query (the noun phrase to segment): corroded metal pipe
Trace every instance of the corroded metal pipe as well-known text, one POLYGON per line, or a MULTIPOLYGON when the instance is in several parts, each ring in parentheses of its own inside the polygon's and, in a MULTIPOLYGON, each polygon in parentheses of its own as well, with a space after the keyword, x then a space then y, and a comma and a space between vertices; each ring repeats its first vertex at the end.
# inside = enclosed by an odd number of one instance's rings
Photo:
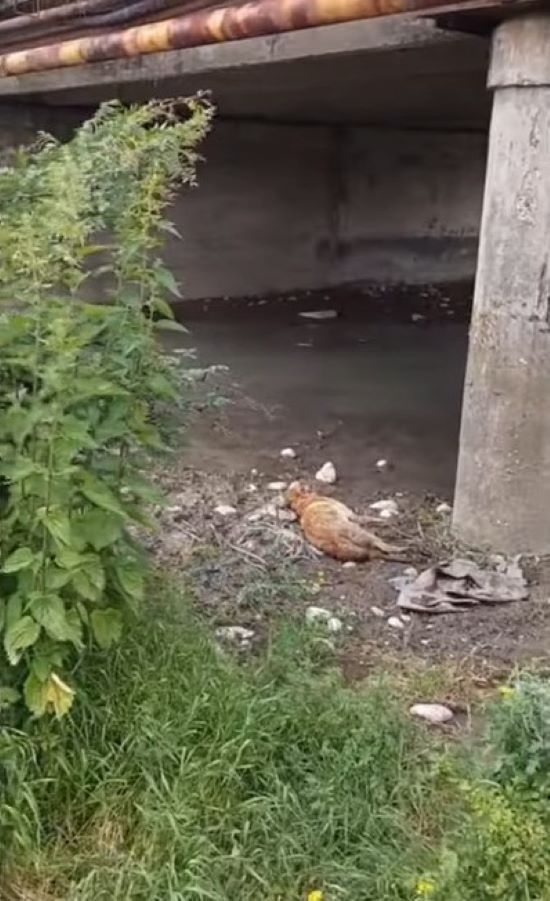
MULTIPOLYGON (((167 18, 169 10, 174 14, 183 15, 196 10, 210 8, 224 5, 222 0, 158 0, 135 0, 129 5, 113 8, 113 0, 107 0, 109 7, 105 12, 82 13, 76 16, 66 14, 65 18, 55 18, 51 20, 40 15, 20 18, 28 20, 22 29, 15 28, 20 19, 0 20, 0 54, 46 44, 48 38, 58 42, 62 40, 80 38, 91 32, 96 35, 112 30, 116 26, 130 23, 139 24, 167 18)), ((45 12, 59 12, 57 8, 45 12)), ((72 7, 63 7, 66 11, 72 7)))
POLYGON ((451 2, 432 0, 251 0, 240 6, 227 6, 212 10, 202 10, 152 23, 102 34, 9 53, 0 56, 0 74, 6 76, 66 67, 175 49, 185 48, 284 32, 318 26, 396 14, 420 12, 441 12, 451 8, 472 8, 499 5, 491 0, 455 0, 451 2))
MULTIPOLYGON (((145 18, 167 10, 175 6, 188 6, 180 0, 127 0, 122 6, 119 0, 76 0, 76 2, 51 8, 35 13, 16 16, 6 19, 0 20, 0 38, 6 37, 23 39, 27 34, 48 33, 55 27, 59 29, 70 27, 73 31, 77 28, 88 28, 119 25, 145 18)), ((190 9, 197 8, 197 4, 189 3, 190 9)), ((205 2, 203 6, 211 5, 205 2)))

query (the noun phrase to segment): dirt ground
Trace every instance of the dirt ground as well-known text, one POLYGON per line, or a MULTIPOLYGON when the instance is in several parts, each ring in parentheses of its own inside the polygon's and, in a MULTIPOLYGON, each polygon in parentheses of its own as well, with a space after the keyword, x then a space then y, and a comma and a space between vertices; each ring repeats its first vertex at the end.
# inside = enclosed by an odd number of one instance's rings
POLYGON ((326 490, 362 513, 377 499, 394 498, 401 514, 379 527, 380 535, 407 545, 410 563, 419 570, 458 552, 450 533, 450 514, 436 512, 441 501, 452 502, 471 291, 468 287, 386 290, 361 288, 232 301, 207 301, 183 306, 178 313, 190 331, 182 346, 196 348, 200 362, 229 367, 215 382, 228 403, 193 416, 188 446, 158 475, 169 495, 168 507, 159 515, 160 530, 151 545, 162 562, 182 573, 217 626, 238 624, 254 630, 254 641, 264 641, 272 619, 288 609, 302 617, 310 604, 327 608, 345 623, 339 641, 344 669, 351 679, 363 675, 381 656, 459 663, 496 674, 518 663, 545 658, 550 644, 550 568, 545 561, 522 561, 530 580, 530 600, 521 603, 478 607, 465 612, 433 616, 414 614, 398 630, 387 621, 397 615, 396 590, 388 580, 402 573, 406 564, 372 562, 349 568, 311 552, 281 506, 282 493, 268 486, 300 477, 312 481, 318 468, 329 459, 335 465, 339 481, 326 490), (334 310, 335 317, 321 321, 301 317, 300 312, 334 310), (214 509, 221 504, 234 506, 236 512, 224 516, 214 509), (292 447, 296 459, 281 459, 280 450, 292 447), (383 470, 376 465, 382 458, 389 463, 383 470))

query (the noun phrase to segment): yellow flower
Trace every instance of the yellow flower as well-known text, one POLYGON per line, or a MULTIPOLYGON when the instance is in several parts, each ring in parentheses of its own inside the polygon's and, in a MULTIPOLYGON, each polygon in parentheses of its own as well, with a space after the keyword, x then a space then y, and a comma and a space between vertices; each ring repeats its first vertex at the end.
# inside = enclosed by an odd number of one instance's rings
POLYGON ((65 715, 71 708, 74 698, 74 690, 61 680, 57 674, 52 673, 44 686, 44 698, 46 709, 52 709, 59 718, 65 715))
POLYGON ((507 699, 511 698, 515 696, 516 692, 514 688, 508 685, 501 685, 498 690, 501 697, 507 699))
POLYGON ((435 883, 429 879, 424 878, 419 880, 416 886, 416 894, 418 898, 425 898, 435 893, 436 887, 435 883))
POLYGON ((308 893, 307 897, 307 901, 323 901, 323 892, 319 890, 313 890, 308 893))

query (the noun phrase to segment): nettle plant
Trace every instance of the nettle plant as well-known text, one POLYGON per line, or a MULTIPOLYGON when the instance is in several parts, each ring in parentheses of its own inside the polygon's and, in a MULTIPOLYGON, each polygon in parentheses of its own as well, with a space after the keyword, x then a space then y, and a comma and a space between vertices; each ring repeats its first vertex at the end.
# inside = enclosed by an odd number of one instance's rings
POLYGON ((65 714, 74 699, 71 670, 86 647, 95 644, 107 649, 120 638, 127 618, 143 598, 147 564, 132 536, 132 524, 148 525, 147 508, 158 496, 145 475, 152 454, 163 447, 157 411, 179 401, 180 387, 177 370, 163 353, 156 332, 158 328, 177 328, 167 299, 178 291, 175 279, 159 258, 160 244, 173 227, 164 213, 179 185, 194 183, 198 144, 208 131, 213 110, 199 98, 183 104, 153 102, 132 109, 108 103, 64 145, 44 136, 34 148, 20 152, 0 173, 0 632, 0 708, 24 699, 31 712, 65 714), (82 300, 100 288, 108 304, 82 300))

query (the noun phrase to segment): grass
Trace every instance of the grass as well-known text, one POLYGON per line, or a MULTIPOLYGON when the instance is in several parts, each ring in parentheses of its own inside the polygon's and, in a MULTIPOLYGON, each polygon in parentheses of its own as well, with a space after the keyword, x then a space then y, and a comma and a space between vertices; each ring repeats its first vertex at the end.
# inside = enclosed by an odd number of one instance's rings
POLYGON ((27 736, 10 734, 19 754, 10 789, 16 835, 5 861, 13 886, 22 880, 54 898, 87 899, 250 901, 298 901, 312 888, 324 889, 327 899, 409 899, 415 874, 428 854, 431 838, 440 829, 430 747, 422 733, 406 720, 382 683, 361 694, 345 688, 337 675, 326 668, 326 646, 309 633, 283 628, 264 661, 244 666, 218 652, 187 608, 169 614, 162 608, 153 622, 143 623, 114 654, 94 656, 79 675, 89 690, 66 721, 33 724, 27 736))
POLYGON ((65 720, 29 722, 24 732, 5 728, 0 741, 0 773, 5 794, 0 805, 0 843, 4 873, 0 896, 11 901, 195 901, 303 901, 313 889, 323 892, 323 901, 411 901, 427 897, 439 901, 550 901, 550 826, 547 812, 550 691, 541 685, 507 693, 493 718, 489 761, 462 749, 451 750, 405 716, 406 705, 395 682, 375 679, 359 689, 346 688, 331 666, 330 652, 320 634, 292 626, 281 626, 263 658, 242 663, 218 650, 180 597, 162 599, 114 653, 92 655, 77 676, 88 689, 65 720))

